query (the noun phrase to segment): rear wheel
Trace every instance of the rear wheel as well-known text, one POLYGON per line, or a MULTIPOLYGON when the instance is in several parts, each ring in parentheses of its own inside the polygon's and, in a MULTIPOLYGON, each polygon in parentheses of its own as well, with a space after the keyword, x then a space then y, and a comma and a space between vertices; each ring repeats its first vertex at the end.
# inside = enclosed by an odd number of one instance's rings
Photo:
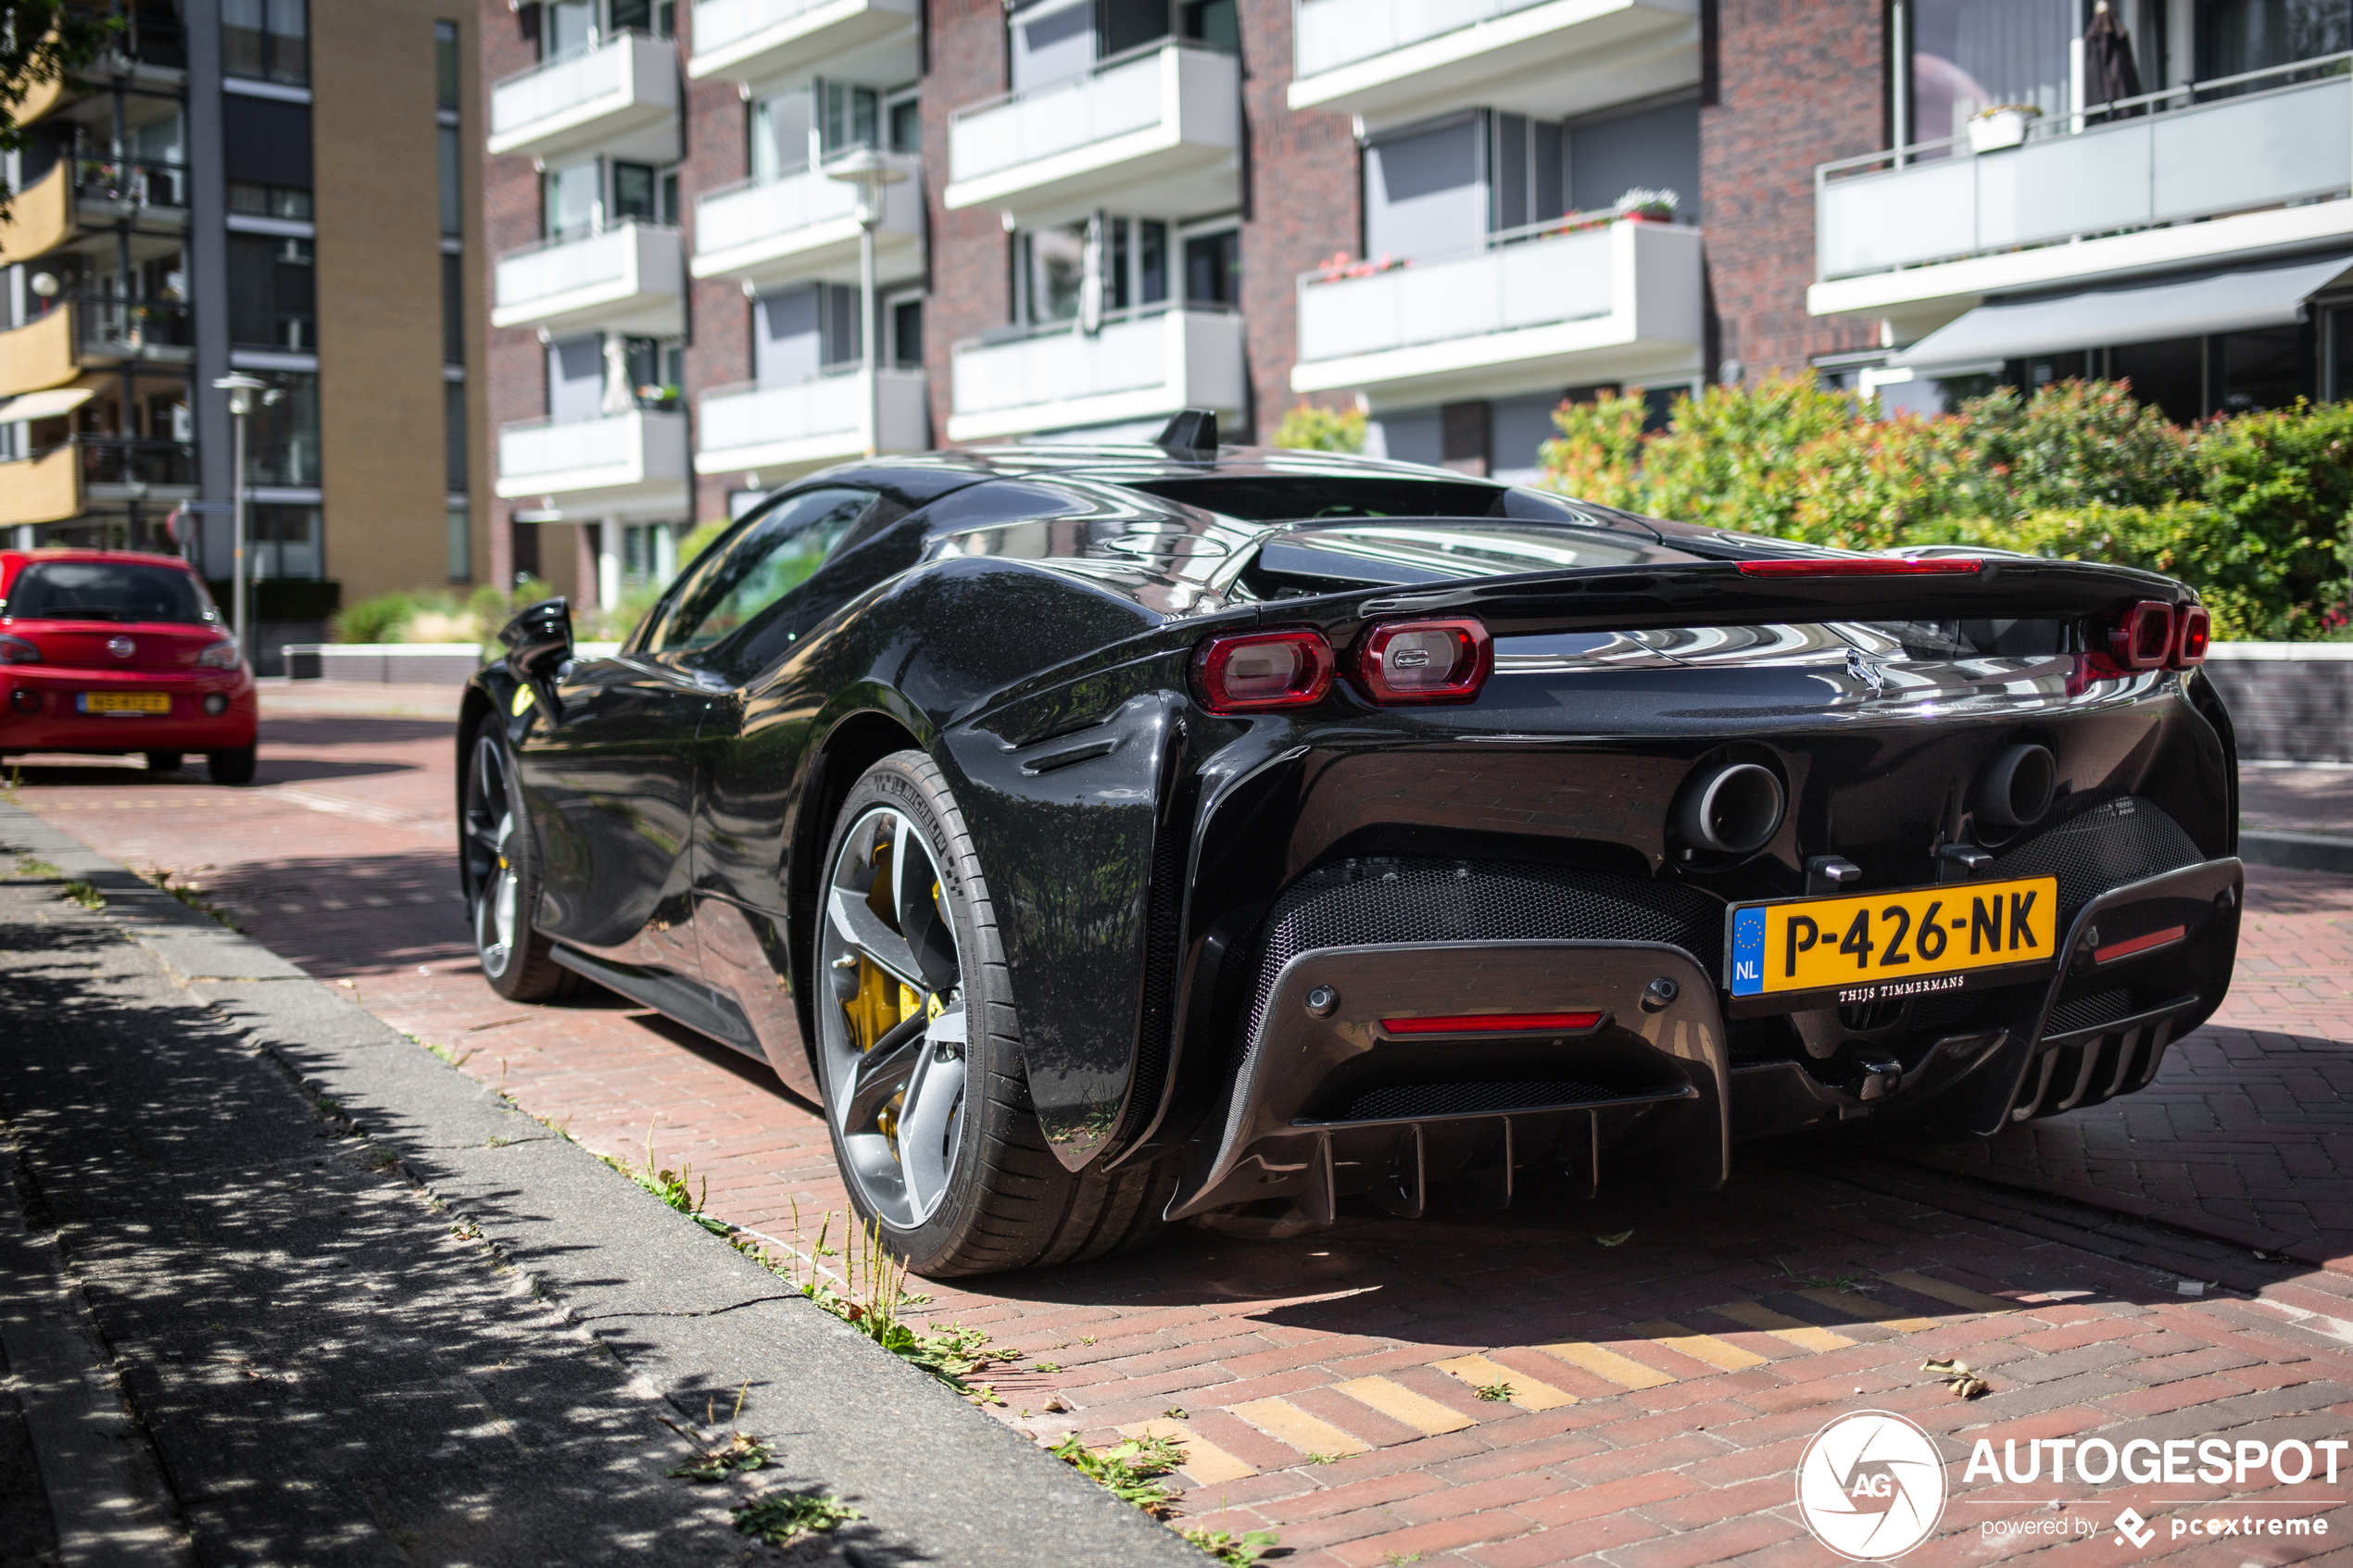
POLYGON ((495 718, 483 725, 469 754, 461 812, 461 872, 472 934, 484 976, 500 996, 518 1001, 550 1001, 573 990, 578 977, 554 961, 551 942, 532 929, 528 914, 537 901, 539 884, 535 849, 509 747, 495 718))
POLYGON ((830 844, 814 953, 819 1061, 835 1151, 856 1210, 916 1273, 937 1278, 1098 1257, 1154 1232, 1169 1194, 1173 1167, 1072 1173, 1053 1156, 1028 1105, 1017 1015, 993 906, 958 807, 937 768, 919 751, 901 751, 876 763, 849 793, 830 844))
POLYGON ((145 752, 145 765, 148 771, 162 773, 178 772, 183 765, 184 754, 179 751, 152 751, 145 752))
POLYGON ((208 774, 213 783, 227 785, 243 785, 251 783, 256 773, 257 747, 251 744, 243 747, 211 751, 207 753, 208 774))

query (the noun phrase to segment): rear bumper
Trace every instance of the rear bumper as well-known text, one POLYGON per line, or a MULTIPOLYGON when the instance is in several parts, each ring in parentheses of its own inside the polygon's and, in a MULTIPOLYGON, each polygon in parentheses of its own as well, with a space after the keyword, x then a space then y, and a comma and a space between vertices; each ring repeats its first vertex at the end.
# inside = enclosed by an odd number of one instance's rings
POLYGON ((47 751, 117 754, 153 750, 201 751, 237 748, 254 744, 258 731, 258 700, 251 674, 242 670, 213 672, 82 671, 14 665, 0 671, 0 753, 47 751), (82 713, 78 699, 85 693, 132 691, 167 693, 172 707, 168 714, 107 715, 82 713), (217 695, 226 699, 225 710, 215 716, 204 712, 205 697, 217 695), (29 711, 19 706, 19 693, 31 693, 39 705, 29 711))
POLYGON ((1321 947, 1289 958, 1276 975, 1224 1102, 1189 1152, 1169 1217, 1267 1198, 1290 1198, 1309 1218, 1330 1220, 1338 1198, 1361 1193, 1399 1215, 1417 1215, 1433 1191, 1490 1204, 1509 1202, 1516 1173, 1547 1166, 1589 1193, 1604 1180, 1705 1190, 1725 1180, 1733 1139, 1888 1116, 1935 1135, 1989 1135, 2011 1123, 2086 1106, 2146 1085, 2170 1043, 2211 1015, 2226 992, 2236 947, 2244 874, 2235 858, 2188 865, 2110 889, 2078 909, 2048 976, 1987 995, 1967 1028, 1941 1033, 1925 1018, 1827 1057, 1734 1062, 1718 973, 1675 945, 1568 941, 1439 942, 1321 947), (1583 1032, 1399 1036, 1382 1019, 1506 1010, 1602 1015, 1583 1032))

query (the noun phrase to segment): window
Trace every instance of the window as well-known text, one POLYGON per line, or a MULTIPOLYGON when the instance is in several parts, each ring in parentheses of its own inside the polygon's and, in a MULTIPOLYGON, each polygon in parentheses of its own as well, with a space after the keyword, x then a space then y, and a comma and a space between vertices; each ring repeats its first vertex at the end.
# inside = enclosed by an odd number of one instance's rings
POLYGON ((1186 302, 1194 305, 1204 304, 1238 307, 1239 303, 1240 264, 1238 230, 1225 230, 1189 237, 1184 241, 1186 302))
POLYGON ((912 94, 891 102, 887 108, 890 150, 916 155, 921 149, 921 119, 919 100, 912 94))
POLYGON ((463 189, 463 163, 460 130, 456 126, 441 125, 436 127, 438 164, 438 190, 440 231, 444 236, 457 236, 462 232, 464 203, 463 189))
POLYGON ((1227 50, 1239 49, 1238 0, 1180 0, 1179 11, 1183 33, 1186 38, 1227 50))
POLYGON ((698 649, 711 645, 755 620, 812 576, 875 500, 872 492, 846 487, 824 487, 793 496, 749 524, 698 562, 661 623, 654 628, 647 645, 659 651, 698 649))
POLYGON ((1075 320, 1079 315, 1086 260, 1086 223, 1075 223, 1032 231, 1018 236, 1021 250, 1024 319, 1033 326, 1075 320))
POLYGON ((323 575, 321 549, 320 508, 310 506, 248 503, 248 542, 255 578, 319 581, 323 575))
POLYGON ((890 361, 900 368, 921 368, 923 361, 923 302, 921 297, 893 302, 887 307, 890 334, 890 361))
POLYGON ((568 239, 585 236, 596 231, 601 220, 600 165, 594 159, 562 168, 548 169, 544 176, 543 210, 547 236, 551 239, 568 239))
POLYGON ((434 23, 434 40, 436 76, 436 107, 442 109, 456 111, 460 106, 461 79, 459 23, 449 20, 439 20, 434 23))
POLYGON ((799 384, 814 378, 829 369, 862 362, 863 350, 858 329, 859 294, 854 287, 817 282, 761 296, 754 304, 753 361, 756 383, 763 388, 799 384))
POLYGON ((810 93, 804 89, 796 89, 754 101, 750 109, 750 172, 755 181, 770 181, 806 168, 810 160, 810 93))
POLYGON ((821 82, 816 84, 821 106, 820 125, 821 156, 828 157, 854 146, 871 146, 879 144, 879 95, 874 89, 834 82, 821 82))
POLYGON ((1469 116, 1372 141, 1364 148, 1365 253, 1370 257, 1404 257, 1453 250, 1481 243, 1488 229, 1490 201, 1486 166, 1487 142, 1479 116, 1469 116))
POLYGON ((248 421, 247 478, 251 484, 281 486, 316 486, 321 483, 318 377, 315 372, 264 371, 256 373, 266 383, 266 390, 257 397, 254 411, 248 421))
POLYGON ((683 344, 644 337, 625 338, 623 358, 632 395, 639 408, 665 408, 676 407, 684 379, 683 344))
POLYGON ((541 49, 542 60, 551 60, 591 47, 597 36, 597 0, 550 0, 542 7, 541 49))
POLYGON ((465 358, 465 326, 463 295, 463 257, 458 254, 444 252, 441 257, 442 311, 444 358, 447 365, 463 364, 465 358))
POLYGON ((453 503, 447 506, 446 511, 447 579, 454 583, 470 581, 472 572, 470 506, 453 503))
POLYGON ((674 30, 675 0, 610 0, 610 21, 612 31, 643 31, 663 38, 671 37, 674 30))
POLYGON ((309 75, 307 0, 221 0, 223 68, 225 74, 294 85, 308 85, 309 75))
POLYGON ((463 382, 445 382, 445 422, 446 491, 459 494, 469 492, 469 439, 467 386, 463 382))
POLYGON ((1014 13, 1008 22, 1011 50, 1011 86, 1018 92, 1086 74, 1096 60, 1095 6, 1088 0, 1043 0, 1014 13))
POLYGON ((2000 103, 2036 106, 2047 119, 2067 112, 2074 7, 2036 0, 1909 0, 1911 64, 1909 142, 1942 142, 1965 136, 1968 120, 1981 108, 2000 103))
POLYGON ((613 221, 619 223, 632 222, 657 223, 661 221, 660 185, 656 169, 650 165, 617 161, 612 166, 613 197, 613 221))
POLYGON ((213 617, 208 600, 193 572, 171 567, 107 562, 54 561, 28 564, 15 583, 8 607, 11 617, 38 619, 202 623, 213 617))
POLYGON ((2208 80, 2265 69, 2353 48, 2353 16, 2342 0, 2204 0, 2196 6, 2197 40, 2196 77, 2208 80))
POLYGON ((236 345, 295 352, 317 351, 314 242, 298 238, 232 232, 228 237, 228 270, 231 340, 236 345))
POLYGON ((309 222, 314 213, 312 193, 308 188, 269 185, 245 182, 230 182, 227 188, 228 209, 233 213, 309 222))

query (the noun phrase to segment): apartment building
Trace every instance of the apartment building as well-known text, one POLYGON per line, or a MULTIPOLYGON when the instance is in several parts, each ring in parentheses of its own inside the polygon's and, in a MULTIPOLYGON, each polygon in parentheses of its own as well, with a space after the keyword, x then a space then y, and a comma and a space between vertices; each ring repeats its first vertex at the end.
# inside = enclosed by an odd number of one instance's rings
MULTIPOLYGON (((341 596, 474 583, 487 571, 488 458, 468 436, 483 421, 482 343, 467 229, 480 208, 472 9, 424 0, 114 0, 116 44, 76 85, 51 84, 23 106, 28 144, 7 157, 13 207, 0 248, 0 526, 14 541, 182 549, 217 581, 232 574, 234 430, 221 378, 239 371, 261 382, 245 435, 252 565, 264 621, 315 621, 341 596)), ((265 624, 254 644, 268 670, 281 639, 265 624)))
POLYGON ((2128 373, 2178 415, 2335 392, 2328 312, 2353 182, 2345 0, 482 0, 492 156, 487 190, 502 571, 529 566, 593 597, 667 569, 680 527, 727 514, 795 474, 863 454, 1002 439, 1139 439, 1183 407, 1214 408, 1227 432, 1265 439, 1299 399, 1366 408, 1377 451, 1504 477, 1533 473, 1553 407, 1603 388, 1642 386, 1661 409, 1676 391, 1793 369, 1926 408, 1998 383, 2128 373), (863 309, 862 239, 871 246, 875 309, 863 309))

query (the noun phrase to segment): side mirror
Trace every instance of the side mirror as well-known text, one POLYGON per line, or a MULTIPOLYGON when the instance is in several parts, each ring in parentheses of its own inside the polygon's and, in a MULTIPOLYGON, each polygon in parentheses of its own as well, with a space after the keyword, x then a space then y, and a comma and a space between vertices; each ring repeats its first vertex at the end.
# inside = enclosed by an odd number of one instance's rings
POLYGON ((507 650, 503 662, 518 679, 535 684, 551 683, 560 668, 573 657, 573 629, 568 602, 560 596, 531 605, 518 613, 498 634, 507 650))

